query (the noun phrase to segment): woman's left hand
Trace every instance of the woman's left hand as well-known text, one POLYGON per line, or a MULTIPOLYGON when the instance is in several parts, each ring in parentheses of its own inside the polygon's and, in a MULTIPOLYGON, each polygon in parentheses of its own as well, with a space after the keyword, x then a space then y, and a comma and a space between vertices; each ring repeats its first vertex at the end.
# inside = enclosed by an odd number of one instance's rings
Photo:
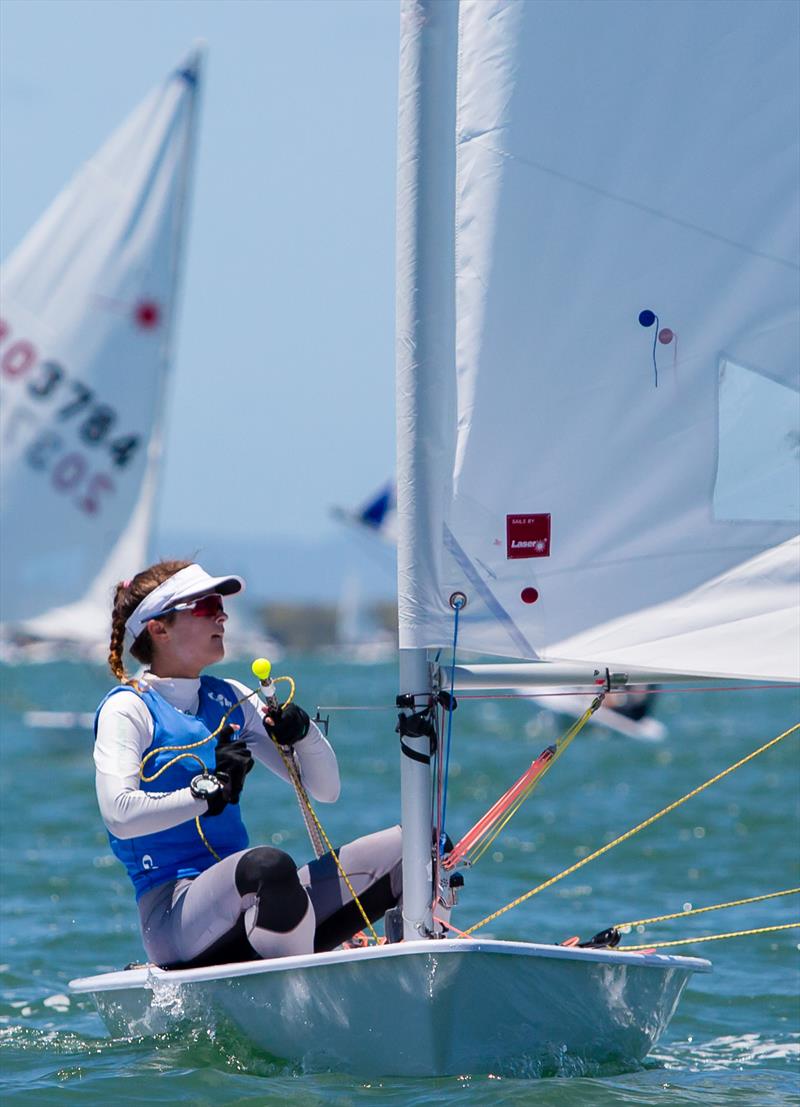
POLYGON ((263 724, 268 734, 279 744, 285 746, 291 746, 307 736, 310 726, 310 717, 298 704, 292 703, 283 708, 277 706, 269 709, 263 720, 263 724))

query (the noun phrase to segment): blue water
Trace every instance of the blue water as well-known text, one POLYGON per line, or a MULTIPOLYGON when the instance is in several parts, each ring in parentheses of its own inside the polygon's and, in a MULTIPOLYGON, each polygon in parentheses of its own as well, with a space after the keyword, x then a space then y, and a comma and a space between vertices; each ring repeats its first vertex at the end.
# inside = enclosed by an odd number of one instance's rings
MULTIPOLYGON (((68 980, 120 967, 142 956, 131 890, 120 866, 111 858, 94 800, 90 733, 78 730, 31 729, 22 721, 26 710, 90 711, 109 685, 104 671, 84 664, 3 667, 0 762, 2 866, 0 1057, 2 1104, 304 1104, 558 1104, 800 1104, 800 929, 678 948, 677 952, 711 957, 715 972, 693 978, 664 1039, 638 1071, 612 1071, 521 1080, 492 1075, 441 1079, 360 1081, 341 1074, 306 1074, 258 1053, 228 1027, 183 1027, 161 1038, 111 1040, 88 998, 68 996, 68 980)), ((668 740, 655 746, 620 738, 594 727, 585 729, 483 860, 469 874, 455 922, 467 926, 645 818, 799 720, 800 706, 795 691, 662 693, 655 714, 669 726, 668 740)), ((493 923, 495 937, 558 941, 574 933, 585 937, 620 919, 648 916, 800 885, 800 739, 795 734, 633 839, 493 923)), ((554 717, 520 701, 462 702, 455 717, 447 827, 454 839, 471 824, 558 733, 554 717)), ((339 755, 344 787, 338 804, 320 809, 327 831, 338 842, 399 820, 398 757, 393 710, 333 713, 331 739, 339 755)), ((296 677, 300 703, 391 705, 396 691, 394 666, 353 666, 297 657, 276 666, 296 677)), ((252 839, 280 845, 300 861, 310 853, 292 791, 258 769, 248 777, 243 803, 252 839)), ((677 938, 800 920, 799 896, 653 926, 638 941, 677 938)), ((222 670, 246 680, 247 667, 234 664, 222 670)))

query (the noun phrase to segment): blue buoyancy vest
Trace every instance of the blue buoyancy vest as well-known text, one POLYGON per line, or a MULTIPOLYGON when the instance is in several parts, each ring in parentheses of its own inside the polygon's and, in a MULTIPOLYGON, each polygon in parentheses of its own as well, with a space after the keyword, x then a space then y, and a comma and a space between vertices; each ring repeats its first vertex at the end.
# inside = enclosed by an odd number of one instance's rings
MULTIPOLYGON (((108 831, 112 851, 124 865, 134 885, 137 900, 148 890, 171 880, 196 876, 213 865, 217 860, 204 843, 197 830, 193 816, 186 821, 166 830, 123 840, 108 831)), ((223 716, 238 699, 233 689, 222 679, 204 675, 200 678, 199 705, 197 715, 186 715, 152 689, 138 692, 150 711, 154 724, 153 741, 145 752, 144 776, 151 777, 180 754, 180 750, 164 748, 190 746, 209 736, 219 725, 223 716)), ((142 791, 162 794, 188 787, 193 777, 202 772, 204 766, 213 772, 215 765, 216 738, 193 748, 152 781, 139 781, 142 791)), ((238 805, 228 805, 215 817, 201 816, 202 829, 206 838, 220 859, 247 848, 249 841, 238 805)), ((129 686, 120 686, 111 690, 99 705, 95 721, 95 731, 100 709, 109 697, 123 691, 137 691, 129 686)), ((236 707, 226 721, 243 726, 244 716, 241 707, 236 707)))

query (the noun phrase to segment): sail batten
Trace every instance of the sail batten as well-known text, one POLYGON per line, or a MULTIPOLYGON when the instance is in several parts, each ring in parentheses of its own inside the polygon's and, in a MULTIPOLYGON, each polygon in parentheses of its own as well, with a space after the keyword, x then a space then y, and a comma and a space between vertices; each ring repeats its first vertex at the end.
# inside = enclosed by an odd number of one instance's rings
MULTIPOLYGON (((429 38, 443 71, 458 57, 456 103, 446 146, 415 164, 416 203, 452 218, 452 242, 440 242, 440 255, 400 238, 398 271, 416 273, 412 293, 453 263, 453 314, 439 313, 434 344, 426 314, 423 330, 402 332, 407 348, 427 351, 414 365, 399 357, 399 396, 414 389, 437 414, 398 428, 400 459, 413 450, 419 462, 398 496, 399 564, 414 567, 400 577, 400 647, 446 648, 453 640, 452 592, 463 591, 469 600, 460 618, 460 646, 469 652, 512 658, 621 663, 665 671, 798 680, 800 556, 792 541, 800 529, 800 431, 797 273, 800 80, 798 9, 781 3, 537 3, 461 0, 448 40, 429 38)), ((398 318, 414 314, 400 282, 398 318)))

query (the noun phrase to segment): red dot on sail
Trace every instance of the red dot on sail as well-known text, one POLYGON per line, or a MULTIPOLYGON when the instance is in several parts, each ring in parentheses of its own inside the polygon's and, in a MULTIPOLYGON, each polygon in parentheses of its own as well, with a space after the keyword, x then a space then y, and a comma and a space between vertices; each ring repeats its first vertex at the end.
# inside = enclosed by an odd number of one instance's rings
POLYGON ((533 604, 539 599, 539 593, 535 588, 527 587, 522 590, 520 596, 523 602, 527 604, 533 604))
POLYGON ((161 312, 158 304, 154 301, 146 300, 138 303, 135 309, 135 320, 138 326, 144 329, 154 329, 159 325, 161 317, 161 312))
POLYGON ((672 342, 674 335, 673 331, 669 328, 662 328, 658 334, 658 339, 660 343, 666 345, 672 342))

